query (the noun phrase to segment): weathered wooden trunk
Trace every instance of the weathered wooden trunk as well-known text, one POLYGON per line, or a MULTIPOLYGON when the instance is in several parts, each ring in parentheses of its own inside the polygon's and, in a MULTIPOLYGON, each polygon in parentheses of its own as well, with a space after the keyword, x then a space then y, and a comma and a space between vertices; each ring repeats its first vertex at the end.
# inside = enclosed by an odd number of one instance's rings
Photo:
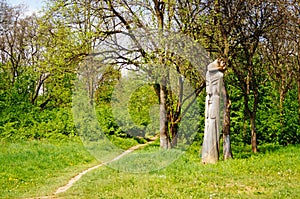
POLYGON ((220 145, 219 141, 220 135, 220 93, 221 89, 220 88, 222 84, 223 78, 223 74, 222 70, 224 69, 221 61, 218 59, 213 62, 214 63, 209 64, 207 68, 206 79, 206 94, 207 92, 205 107, 205 125, 204 138, 202 148, 202 163, 206 164, 209 163, 216 163, 219 159, 219 155, 220 145))

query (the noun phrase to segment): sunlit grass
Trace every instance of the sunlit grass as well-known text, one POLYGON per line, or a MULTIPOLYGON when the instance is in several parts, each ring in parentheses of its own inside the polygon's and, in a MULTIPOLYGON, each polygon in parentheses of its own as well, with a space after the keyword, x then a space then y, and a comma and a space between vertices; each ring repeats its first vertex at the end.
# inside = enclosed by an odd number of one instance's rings
POLYGON ((65 185, 71 178, 86 169, 103 161, 107 161, 112 159, 124 151, 125 149, 138 144, 138 141, 133 139, 121 139, 114 138, 113 143, 114 144, 102 142, 83 144, 79 139, 71 141, 65 140, 54 140, 48 141, 44 140, 20 141, 16 142, 0 141, 0 198, 9 198, 48 196, 52 195, 56 191, 58 187, 65 185))
POLYGON ((22 142, 14 143, 0 142, 0 198, 13 198, 35 196, 40 196, 52 194, 56 190, 58 185, 67 182, 72 176, 86 168, 97 163, 94 159, 85 149, 80 142, 63 141, 63 142, 56 143, 45 141, 26 141, 22 142))
MULTIPOLYGON (((261 148, 262 152, 258 155, 253 155, 249 154, 246 158, 226 161, 221 161, 214 165, 202 165, 198 156, 199 150, 199 146, 195 145, 189 149, 189 151, 167 167, 157 171, 151 171, 147 173, 130 173, 114 169, 114 167, 104 167, 87 174, 67 192, 61 195, 64 198, 300 198, 300 146, 291 146, 283 148, 269 147, 261 148)), ((126 159, 119 159, 121 165, 126 168, 126 159)), ((133 163, 129 161, 127 164, 130 167, 133 163)), ((134 152, 136 153, 142 153, 142 151, 134 152)), ((118 162, 113 163, 118 165, 118 162)))
MULTIPOLYGON (((227 161, 221 161, 214 165, 204 165, 200 163, 199 153, 200 145, 195 142, 183 156, 177 151, 160 151, 158 141, 153 144, 140 149, 106 166, 101 167, 86 174, 66 192, 55 197, 66 198, 300 198, 300 146, 281 147, 272 145, 265 145, 260 147, 260 153, 254 155, 247 149, 250 147, 237 147, 233 146, 235 159, 227 161), (172 159, 170 155, 174 155, 172 159)), ((27 141, 14 143, 1 142, 0 153, 0 198, 25 198, 29 197, 50 196, 61 186, 65 185, 70 178, 87 168, 98 163, 95 159, 80 142, 68 141, 57 142, 41 141, 27 141)))

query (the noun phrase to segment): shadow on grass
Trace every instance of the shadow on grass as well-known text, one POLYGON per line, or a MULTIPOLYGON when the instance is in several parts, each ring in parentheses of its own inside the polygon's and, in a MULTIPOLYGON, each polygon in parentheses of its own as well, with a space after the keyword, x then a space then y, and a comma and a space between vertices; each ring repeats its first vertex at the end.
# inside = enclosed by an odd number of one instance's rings
MULTIPOLYGON (((258 152, 253 154, 251 145, 233 145, 232 147, 232 151, 234 159, 247 159, 251 157, 260 155, 265 154, 273 153, 285 147, 277 144, 268 143, 270 144, 266 144, 260 145, 258 147, 258 152)), ((222 158, 222 153, 221 156, 222 158)), ((222 152, 222 149, 221 150, 222 152)))

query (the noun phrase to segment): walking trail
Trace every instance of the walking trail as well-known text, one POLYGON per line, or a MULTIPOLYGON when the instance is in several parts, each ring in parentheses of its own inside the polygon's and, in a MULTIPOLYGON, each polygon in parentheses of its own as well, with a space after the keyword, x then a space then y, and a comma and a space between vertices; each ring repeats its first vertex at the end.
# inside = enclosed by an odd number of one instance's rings
POLYGON ((89 168, 83 171, 72 178, 71 178, 67 184, 63 186, 58 188, 55 193, 51 196, 46 196, 36 197, 41 199, 52 198, 56 198, 55 195, 65 192, 75 184, 81 177, 89 172, 98 168, 105 165, 120 159, 121 158, 126 155, 142 147, 150 144, 154 142, 158 137, 154 137, 144 144, 140 144, 132 147, 128 149, 118 156, 113 159, 106 162, 101 163, 95 166, 89 168))

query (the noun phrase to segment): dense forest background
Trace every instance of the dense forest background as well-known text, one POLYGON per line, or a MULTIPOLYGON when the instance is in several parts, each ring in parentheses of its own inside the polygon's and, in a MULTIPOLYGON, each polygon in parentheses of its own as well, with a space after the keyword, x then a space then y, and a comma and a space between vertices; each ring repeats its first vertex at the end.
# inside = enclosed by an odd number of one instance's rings
MULTIPOLYGON (((179 105, 181 101, 165 89, 154 84, 141 87, 131 95, 128 108, 134 122, 125 124, 126 128, 121 128, 113 115, 111 101, 114 90, 125 70, 133 66, 146 74, 151 72, 151 65, 154 61, 170 68, 174 67, 177 72, 190 81, 195 89, 198 107, 202 114, 196 121, 199 126, 195 139, 201 142, 203 137, 204 121, 205 82, 202 75, 181 58, 164 52, 161 48, 150 53, 141 48, 125 49, 114 43, 120 34, 128 35, 134 40, 131 33, 138 29, 166 31, 176 32, 191 38, 205 49, 212 60, 222 56, 228 64, 224 79, 231 105, 230 110, 230 133, 232 145, 252 145, 254 138, 258 145, 268 142, 283 145, 300 143, 300 6, 298 1, 244 0, 194 0, 190 1, 172 0, 147 0, 143 1, 129 0, 101 0, 70 0, 46 1, 46 5, 40 13, 24 16, 24 6, 11 6, 4 0, 0 0, 0 138, 7 140, 38 139, 69 139, 79 135, 72 114, 72 97, 74 93, 74 86, 83 64, 87 62, 99 46, 111 46, 109 54, 97 53, 103 57, 92 56, 93 61, 97 66, 88 69, 86 85, 91 102, 95 107, 102 131, 107 135, 113 137, 125 137, 153 135, 159 133, 159 123, 153 123, 149 113, 151 106, 167 98, 166 107, 170 121, 177 121, 180 117, 174 113, 181 112, 179 105), (157 93, 164 91, 167 97, 163 98, 157 93), (135 129, 139 134, 127 134, 127 130, 133 133, 135 129)), ((171 135, 181 123, 169 122, 167 129, 171 135)), ((135 76, 135 70, 128 70, 127 75, 128 81, 135 76)), ((127 116, 120 113, 119 119, 126 121, 127 116)))

